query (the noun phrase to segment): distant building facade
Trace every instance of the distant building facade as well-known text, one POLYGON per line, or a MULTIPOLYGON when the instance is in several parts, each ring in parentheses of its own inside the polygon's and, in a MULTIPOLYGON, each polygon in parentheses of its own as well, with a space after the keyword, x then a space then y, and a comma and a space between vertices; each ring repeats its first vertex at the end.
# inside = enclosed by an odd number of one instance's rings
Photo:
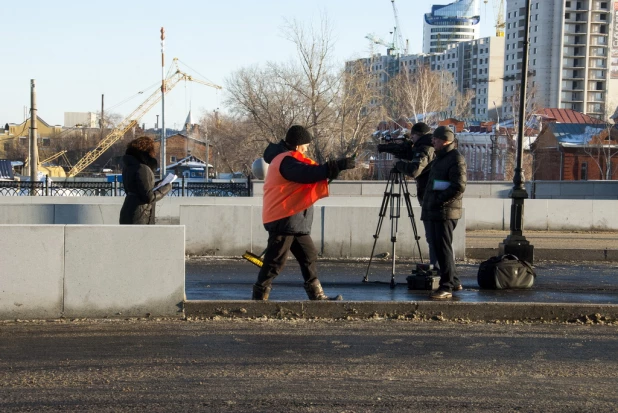
MULTIPOLYGON (((608 109, 616 107, 615 97, 618 90, 618 40, 614 40, 618 32, 618 11, 616 1, 584 0, 532 0, 529 20, 528 95, 542 107, 572 109, 597 118, 606 119, 608 109)), ((526 17, 525 0, 508 0, 506 14, 506 44, 504 64, 504 93, 502 105, 506 117, 513 117, 517 112, 522 67, 524 27, 526 17)))
POLYGON ((68 128, 78 127, 91 128, 98 128, 99 126, 97 120, 97 114, 92 112, 64 112, 64 126, 68 128))
POLYGON ((618 131, 611 125, 595 123, 587 124, 549 123, 543 129, 531 147, 534 159, 533 164, 533 175, 535 180, 618 180, 618 131))

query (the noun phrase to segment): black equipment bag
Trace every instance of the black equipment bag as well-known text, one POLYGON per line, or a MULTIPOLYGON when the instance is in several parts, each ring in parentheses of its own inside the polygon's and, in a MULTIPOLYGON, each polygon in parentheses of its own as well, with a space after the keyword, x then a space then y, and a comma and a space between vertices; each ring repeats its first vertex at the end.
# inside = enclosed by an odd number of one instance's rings
POLYGON ((506 255, 492 257, 480 264, 477 277, 478 283, 481 289, 519 289, 532 288, 536 274, 530 264, 511 254, 504 254, 506 255))
POLYGON ((437 270, 430 264, 425 264, 421 263, 416 265, 415 269, 413 269, 411 275, 406 278, 409 290, 435 290, 439 288, 440 277, 437 270))

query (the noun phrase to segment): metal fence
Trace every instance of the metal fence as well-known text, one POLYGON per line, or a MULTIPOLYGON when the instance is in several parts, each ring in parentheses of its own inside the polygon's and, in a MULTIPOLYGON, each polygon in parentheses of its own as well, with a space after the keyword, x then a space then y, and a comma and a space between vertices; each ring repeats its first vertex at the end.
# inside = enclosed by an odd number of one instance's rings
MULTIPOLYGON (((125 196, 123 184, 116 181, 111 182, 67 181, 46 181, 35 182, 23 181, 0 181, 0 196, 125 196)), ((180 197, 203 197, 207 196, 226 197, 250 197, 253 193, 251 180, 242 183, 228 182, 187 182, 183 179, 172 184, 172 189, 168 195, 180 197)))

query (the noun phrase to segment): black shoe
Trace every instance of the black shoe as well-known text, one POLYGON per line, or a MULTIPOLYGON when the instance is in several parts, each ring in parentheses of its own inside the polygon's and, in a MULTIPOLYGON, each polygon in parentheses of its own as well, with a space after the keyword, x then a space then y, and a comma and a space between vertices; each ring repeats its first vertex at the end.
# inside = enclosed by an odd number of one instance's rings
POLYGON ((463 290, 463 286, 460 284, 456 285, 453 289, 453 291, 459 291, 463 290))
POLYGON ((441 289, 439 289, 431 293, 429 297, 432 299, 438 300, 442 300, 451 299, 453 294, 449 291, 441 289))

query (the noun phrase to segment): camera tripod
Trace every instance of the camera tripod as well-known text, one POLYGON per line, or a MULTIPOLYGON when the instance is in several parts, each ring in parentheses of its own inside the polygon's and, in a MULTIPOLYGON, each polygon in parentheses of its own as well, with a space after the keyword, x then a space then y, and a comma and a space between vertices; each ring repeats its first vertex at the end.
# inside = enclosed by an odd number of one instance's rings
POLYGON ((423 262, 417 229, 411 204, 410 195, 407 182, 401 172, 393 168, 389 174, 379 214, 379 218, 375 234, 373 235, 374 241, 369 262, 363 282, 369 282, 368 277, 369 271, 373 258, 376 246, 386 213, 390 202, 391 240, 392 246, 391 251, 392 261, 390 287, 395 288, 396 247, 398 224, 401 212, 401 198, 403 197, 412 226, 414 236, 414 240, 418 249, 420 261, 423 262))

